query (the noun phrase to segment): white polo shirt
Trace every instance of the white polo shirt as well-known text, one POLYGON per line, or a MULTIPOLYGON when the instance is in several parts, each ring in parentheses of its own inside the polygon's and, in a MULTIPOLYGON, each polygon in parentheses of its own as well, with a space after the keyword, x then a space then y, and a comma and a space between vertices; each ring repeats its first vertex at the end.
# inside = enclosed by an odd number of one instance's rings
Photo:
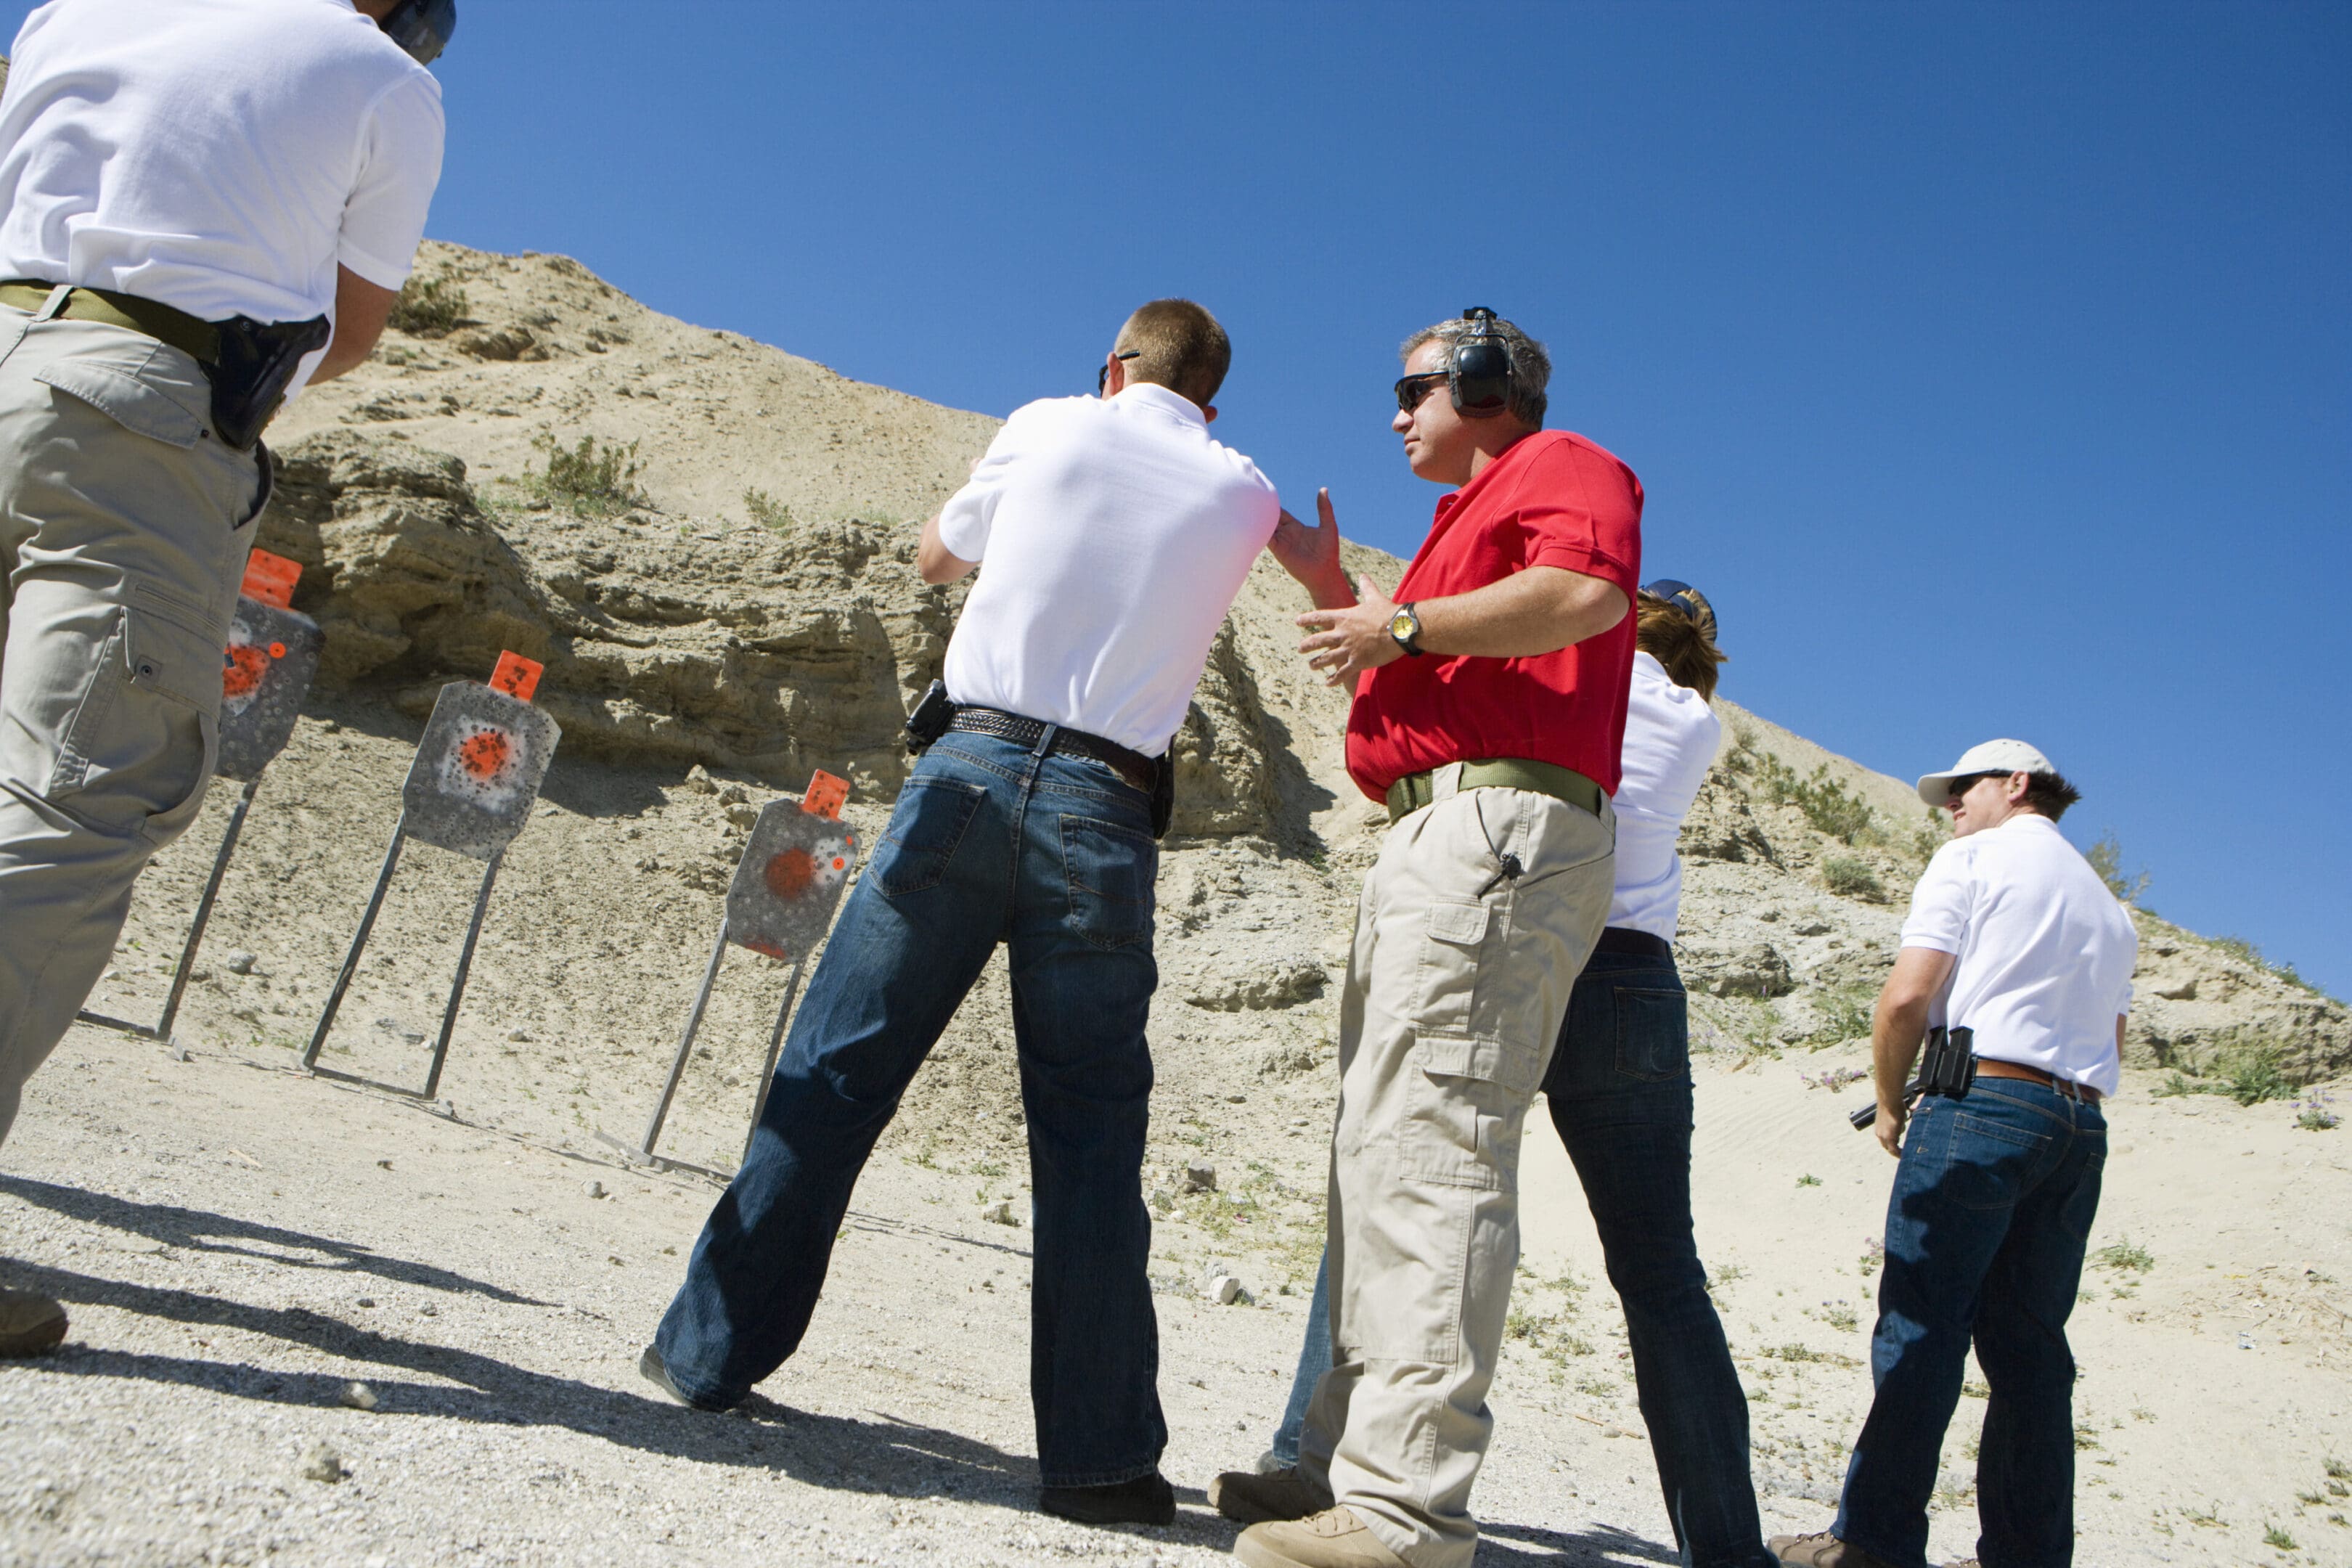
POLYGON ((940 542, 958 558, 983 563, 946 653, 944 678, 950 698, 1087 731, 1151 757, 1162 753, 1184 719, 1216 630, 1280 516, 1276 490, 1248 458, 1211 438, 1200 408, 1160 385, 1133 383, 1114 398, 1073 397, 1036 401, 1013 412, 965 486, 946 504, 940 523, 940 542))
POLYGON ((1682 868, 1676 848, 1681 826, 1700 791, 1719 745, 1721 725, 1707 701, 1694 689, 1675 684, 1654 655, 1637 650, 1632 669, 1627 719, 1622 750, 1622 782, 1612 800, 1617 822, 1614 887, 1607 926, 1645 931, 1670 942, 1676 936, 1682 868))
POLYGON ((1900 944, 1955 954, 1958 960, 1945 994, 1931 1008, 1929 1023, 1969 1026, 1976 1056, 2021 1063, 2112 1095, 2120 1083, 2116 1020, 2128 1010, 2137 951, 2137 931, 2125 909, 2050 819, 2022 812, 1998 826, 1946 844, 1936 853, 1916 888, 1900 944))
POLYGON ((211 321, 243 314, 266 322, 332 315, 339 264, 383 289, 398 289, 408 275, 442 164, 444 120, 437 81, 346 0, 51 0, 31 12, 15 41, 0 121, 0 278, 68 281, 152 299, 211 321))

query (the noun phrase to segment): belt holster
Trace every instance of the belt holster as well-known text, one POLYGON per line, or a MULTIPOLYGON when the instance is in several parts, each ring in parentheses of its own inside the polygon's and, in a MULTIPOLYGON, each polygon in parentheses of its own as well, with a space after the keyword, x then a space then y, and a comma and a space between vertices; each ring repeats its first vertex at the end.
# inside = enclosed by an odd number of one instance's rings
POLYGON ((202 364, 211 386, 210 412, 215 433, 225 444, 241 452, 250 452, 278 407, 302 358, 330 342, 333 328, 323 314, 307 321, 266 324, 242 315, 214 324, 218 335, 216 358, 202 364))

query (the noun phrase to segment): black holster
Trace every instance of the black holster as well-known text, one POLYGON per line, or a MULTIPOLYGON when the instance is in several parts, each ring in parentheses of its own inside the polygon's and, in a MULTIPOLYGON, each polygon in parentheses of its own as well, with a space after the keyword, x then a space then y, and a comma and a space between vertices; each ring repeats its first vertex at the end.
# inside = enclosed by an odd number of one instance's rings
MULTIPOLYGON (((1922 1096, 1931 1094, 1958 1099, 1967 1096, 1975 1076, 1971 1027, 1937 1026, 1928 1030, 1917 1076, 1906 1086, 1905 1098, 1906 1105, 1922 1096)), ((1857 1131, 1870 1127, 1876 1119, 1876 1100, 1849 1114, 1849 1121, 1857 1131)))
POLYGON ((251 452, 280 405, 303 357, 327 345, 333 334, 330 320, 324 315, 300 321, 265 324, 244 315, 212 324, 219 336, 216 359, 202 366, 211 384, 211 414, 215 433, 225 444, 240 452, 251 452))
POLYGON ((919 754, 946 732, 953 718, 954 705, 949 698, 943 680, 934 679, 908 717, 905 726, 909 754, 919 754))
POLYGON ((1150 819, 1152 835, 1156 840, 1164 837, 1171 825, 1174 802, 1174 756, 1172 743, 1156 762, 1156 776, 1150 796, 1150 819))

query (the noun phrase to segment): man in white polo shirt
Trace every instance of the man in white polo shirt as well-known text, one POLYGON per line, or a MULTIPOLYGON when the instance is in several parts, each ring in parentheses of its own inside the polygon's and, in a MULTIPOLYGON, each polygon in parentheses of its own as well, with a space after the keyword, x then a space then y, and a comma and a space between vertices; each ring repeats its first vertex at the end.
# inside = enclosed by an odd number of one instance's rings
POLYGON ((1837 1520, 1828 1532, 1770 1542, 1783 1563, 1811 1568, 1924 1568, 1937 1460, 1972 1342, 1990 1389, 1978 1466, 1979 1553, 1986 1568, 2055 1568, 2073 1560, 2074 1363, 2064 1336, 2098 1200, 2107 1139, 2100 1102, 2116 1089, 2137 935, 2126 911, 2055 825, 2080 795, 2031 745, 2004 739, 1971 748, 1952 768, 1919 780, 1920 798, 1952 811, 1955 838, 1937 851, 1916 889, 1896 963, 1877 1003, 1874 1031, 1878 1138, 1901 1161, 1888 1208, 1879 1315, 1873 1340, 1874 1405, 1853 1449, 1837 1520), (1926 1094, 1909 1115, 1904 1088, 1926 1031, 1969 1029, 1974 1074, 1963 1095, 1926 1094))
POLYGON ((1034 1191, 1032 1391, 1045 1509, 1087 1523, 1169 1523, 1174 1499, 1157 1465, 1168 1434, 1156 1393, 1157 1329, 1147 1271, 1150 1222, 1139 1187, 1152 1070, 1144 1028, 1157 974, 1152 954, 1158 787, 1218 626, 1281 516, 1276 491, 1249 460, 1208 436, 1231 348, 1210 312, 1185 300, 1145 304, 1122 327, 1099 384, 1103 397, 1041 400, 1013 412, 962 488, 924 531, 918 562, 927 582, 953 582, 984 563, 945 657, 952 717, 908 728, 928 743, 825 949, 782 1054, 748 1157, 709 1217, 641 1371, 677 1399, 708 1410, 734 1405, 794 1352, 809 1322, 856 1179, 916 1071, 1001 942, 1006 947, 1034 1191))
MULTIPOLYGON (((23 1084, 59 1041, 112 952, 139 871, 194 817, 213 772, 227 626, 270 477, 258 433, 284 395, 358 364, 373 345, 411 265, 441 165, 444 127, 438 86, 425 68, 455 26, 451 0, 56 0, 33 10, 16 37, 0 116, 0 1137, 15 1117, 23 1084)), ((0 1355, 47 1348, 65 1333, 63 1310, 25 1292, 0 1292, 0 1355)))

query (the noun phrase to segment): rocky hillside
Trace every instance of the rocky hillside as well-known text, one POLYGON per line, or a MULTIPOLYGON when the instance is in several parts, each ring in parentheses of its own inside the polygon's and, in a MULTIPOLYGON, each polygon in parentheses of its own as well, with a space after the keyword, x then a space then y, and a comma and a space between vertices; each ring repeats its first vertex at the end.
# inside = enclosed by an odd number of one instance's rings
MULTIPOLYGON (((844 379, 783 353, 656 315, 562 257, 496 257, 437 244, 428 248, 403 323, 369 366, 301 400, 278 429, 280 492, 261 541, 307 566, 298 604, 327 626, 326 701, 415 724, 445 679, 481 673, 508 647, 547 663, 540 698, 566 728, 560 773, 602 768, 675 784, 698 765, 735 799, 710 815, 709 847, 642 858, 707 900, 724 879, 754 795, 796 786, 814 765, 848 774, 869 808, 887 800, 905 770, 898 732, 908 703, 938 671, 961 591, 923 586, 910 567, 919 521, 951 491, 994 424, 844 379)), ((1179 816, 1163 884, 1162 958, 1185 1007, 1168 1026, 1223 1036, 1249 1014, 1252 1048, 1303 1068, 1329 1027, 1321 997, 1337 970, 1339 934, 1382 820, 1339 771, 1340 704, 1290 652, 1297 595, 1262 562, 1219 639, 1182 736, 1179 816)), ((1690 886, 1683 954, 1714 1044, 1740 1050, 1788 1051, 1855 1037, 1891 955, 1908 884, 1944 832, 1905 785, 1834 756, 1725 701, 1727 745, 1684 835, 1690 886)), ((2133 1060, 2233 1082, 2250 1073, 2306 1082, 2352 1065, 2352 1017, 2236 944, 2213 942, 2143 915, 2143 964, 2130 1038, 2133 1060)), ((1364 551, 1361 563, 1394 576, 1395 562, 1364 551)))

